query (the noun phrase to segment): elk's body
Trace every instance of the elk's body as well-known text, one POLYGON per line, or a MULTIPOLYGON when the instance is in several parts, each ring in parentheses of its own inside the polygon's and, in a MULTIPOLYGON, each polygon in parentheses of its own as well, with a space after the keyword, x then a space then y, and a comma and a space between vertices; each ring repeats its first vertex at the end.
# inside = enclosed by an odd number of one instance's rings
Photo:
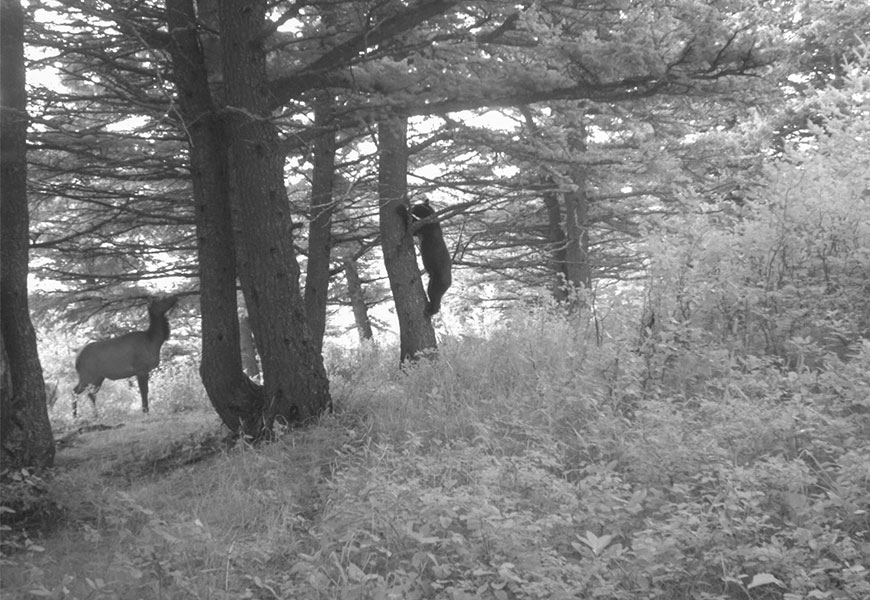
POLYGON ((75 366, 80 380, 74 389, 73 408, 73 416, 77 416, 77 395, 88 389, 88 395, 95 409, 96 394, 105 379, 118 380, 136 376, 142 400, 142 411, 148 413, 148 380, 150 371, 159 365, 161 347, 170 334, 166 313, 176 305, 177 297, 171 296, 166 298, 152 301, 148 306, 149 328, 145 331, 131 332, 115 338, 90 343, 84 347, 77 357, 75 366))

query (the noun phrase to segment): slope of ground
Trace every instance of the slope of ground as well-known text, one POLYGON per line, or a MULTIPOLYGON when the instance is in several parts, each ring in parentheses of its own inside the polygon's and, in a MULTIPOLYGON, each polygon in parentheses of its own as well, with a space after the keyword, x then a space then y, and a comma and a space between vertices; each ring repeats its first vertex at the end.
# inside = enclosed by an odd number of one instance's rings
POLYGON ((641 357, 584 343, 562 323, 541 321, 480 343, 444 343, 438 358, 397 372, 392 356, 354 356, 355 367, 333 377, 336 412, 309 429, 280 432, 275 441, 253 449, 243 444, 225 448, 215 418, 207 411, 127 416, 122 427, 76 433, 58 455, 58 467, 39 486, 55 506, 51 527, 32 527, 3 549, 3 598, 392 598, 499 599, 588 598, 674 600, 704 598, 777 599, 828 598, 862 600, 870 596, 870 378, 870 352, 821 372, 788 373, 771 366, 728 364, 712 351, 675 356, 675 368, 652 379, 641 357))

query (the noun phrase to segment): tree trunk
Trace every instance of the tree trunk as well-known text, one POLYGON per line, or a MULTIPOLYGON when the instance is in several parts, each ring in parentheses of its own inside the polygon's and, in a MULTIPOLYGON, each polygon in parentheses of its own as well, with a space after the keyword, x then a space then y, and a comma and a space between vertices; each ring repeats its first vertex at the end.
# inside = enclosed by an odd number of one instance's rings
POLYGON ((588 290, 591 286, 591 269, 589 261, 589 225, 588 220, 589 206, 584 176, 579 170, 572 174, 571 181, 575 189, 561 193, 545 193, 544 201, 547 208, 550 256, 550 267, 554 275, 554 298, 572 311, 581 308, 585 302, 584 295, 578 292, 588 290), (564 224, 561 222, 564 213, 564 224))
POLYGON ((414 244, 405 219, 399 210, 407 204, 407 117, 383 118, 378 123, 379 157, 379 176, 378 187, 380 211, 380 233, 383 255, 398 318, 400 335, 400 362, 418 357, 422 351, 436 348, 436 338, 431 321, 425 314, 426 298, 417 262, 414 244))
MULTIPOLYGON (((566 239, 562 215, 562 208, 559 201, 558 193, 554 190, 547 190, 542 195, 548 218, 547 234, 548 266, 553 276, 552 291, 554 299, 558 302, 564 302, 569 298, 568 289, 569 289, 566 268, 566 239)), ((542 178, 549 186, 554 186, 553 178, 542 178)))
MULTIPOLYGON (((582 165, 575 165, 568 176, 573 188, 564 194, 566 224, 566 276, 568 282, 575 292, 588 290, 591 286, 591 267, 589 261, 589 202, 586 186, 586 171, 582 165)), ((586 151, 586 131, 584 114, 566 114, 567 120, 576 120, 575 126, 578 133, 568 138, 569 147, 573 155, 583 155, 586 151)), ((587 298, 574 292, 571 299, 572 308, 581 308, 587 298)))
POLYGON ((276 419, 287 423, 307 422, 331 407, 327 378, 321 356, 308 330, 304 305, 299 287, 299 269, 294 252, 289 204, 283 178, 284 159, 269 109, 269 91, 263 35, 267 5, 266 0, 219 0, 219 12, 228 120, 230 171, 230 192, 240 279, 262 364, 267 401, 264 410, 264 432, 270 432, 276 419))
POLYGON ((0 209, 0 334, 0 351, 2 355, 2 380, 0 388, 0 461, 2 468, 49 467, 54 463, 55 447, 47 412, 44 380, 28 305, 27 282, 29 263, 29 221, 27 195, 26 142, 27 125, 25 75, 23 47, 24 29, 24 15, 19 0, 2 0, 0 8, 0 79, 2 86, 0 93, 0 209))
MULTIPOLYGON (((591 288, 591 268, 589 262, 589 204, 586 189, 586 175, 582 167, 576 166, 571 173, 567 174, 545 164, 544 168, 549 174, 541 173, 540 180, 550 188, 542 194, 548 218, 548 238, 547 245, 549 256, 548 264, 554 278, 553 287, 554 298, 561 303, 568 303, 570 310, 580 307, 576 304, 584 300, 575 292, 591 288), (574 188, 567 191, 552 189, 557 188, 574 188)), ((568 140, 572 153, 581 154, 586 151, 585 126, 580 115, 579 136, 568 140)), ((533 136, 540 137, 541 133, 529 108, 521 108, 526 124, 533 136)), ((579 118, 572 114, 558 115, 566 121, 579 118)))
POLYGON ((566 225, 565 270, 567 281, 574 290, 589 289, 591 283, 591 271, 589 263, 589 239, 588 232, 589 228, 588 219, 589 207, 587 194, 585 188, 585 178, 580 174, 576 174, 572 179, 577 189, 564 194, 565 205, 566 225))
POLYGON ((193 0, 166 0, 166 21, 173 40, 171 51, 180 111, 188 138, 196 223, 198 257, 200 273, 202 348, 200 374, 210 401, 224 424, 234 432, 255 437, 262 428, 262 415, 265 397, 263 389, 248 379, 242 369, 236 286, 235 256, 229 197, 229 176, 226 151, 227 141, 224 126, 215 109, 208 86, 208 72, 197 36, 193 0))
POLYGON ((335 160, 336 148, 335 133, 331 123, 332 119, 333 99, 326 91, 320 93, 315 102, 314 110, 315 126, 320 133, 314 142, 314 148, 308 252, 308 258, 305 287, 305 307, 313 344, 319 354, 321 353, 326 322, 326 308, 328 295, 330 260, 332 242, 331 229, 334 208, 333 187, 335 176, 335 160))
POLYGON ((355 259, 351 256, 346 256, 343 262, 349 297, 354 316, 356 326, 361 342, 373 339, 373 333, 370 320, 368 314, 368 307, 366 303, 363 289, 355 259))

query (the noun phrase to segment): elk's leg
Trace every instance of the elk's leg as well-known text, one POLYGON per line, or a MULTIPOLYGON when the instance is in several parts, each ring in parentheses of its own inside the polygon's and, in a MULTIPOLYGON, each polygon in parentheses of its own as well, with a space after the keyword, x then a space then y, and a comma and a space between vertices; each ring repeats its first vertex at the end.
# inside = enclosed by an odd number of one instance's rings
POLYGON ((79 381, 72 391, 72 410, 73 418, 77 418, 77 403, 78 397, 88 386, 85 384, 80 375, 79 381))
POLYGON ((98 412, 96 406, 96 395, 100 388, 104 380, 101 378, 94 383, 87 386, 87 393, 88 397, 91 401, 94 414, 94 416, 97 420, 99 417, 98 412))
POLYGON ((86 384, 80 379, 79 383, 75 387, 72 392, 72 408, 73 418, 77 418, 77 414, 78 396, 86 390, 94 408, 94 411, 96 415, 95 396, 101 385, 103 380, 101 378, 98 383, 86 384))
POLYGON ((137 375, 137 379, 139 387, 141 397, 142 401, 142 407, 143 413, 149 413, 148 396, 148 383, 149 375, 146 371, 146 373, 137 375))
POLYGON ((88 397, 91 401, 94 414, 95 418, 98 418, 98 414, 96 406, 96 394, 99 388, 92 388, 94 387, 88 389, 88 397))

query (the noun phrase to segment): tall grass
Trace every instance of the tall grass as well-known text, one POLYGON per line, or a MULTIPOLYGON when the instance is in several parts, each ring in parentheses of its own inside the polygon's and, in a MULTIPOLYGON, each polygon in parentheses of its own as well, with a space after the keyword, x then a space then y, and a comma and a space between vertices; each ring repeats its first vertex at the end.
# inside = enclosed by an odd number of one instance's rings
POLYGON ((444 339, 437 354, 398 371, 395 348, 369 348, 348 355, 334 350, 328 360, 337 411, 309 430, 285 432, 273 443, 255 448, 239 445, 199 462, 145 475, 139 465, 202 443, 218 433, 194 427, 196 412, 156 415, 148 422, 166 430, 189 418, 189 429, 175 430, 171 440, 154 435, 152 448, 101 465, 98 457, 60 473, 45 486, 65 514, 56 531, 33 539, 29 548, 4 558, 4 592, 99 598, 623 598, 628 599, 868 597, 870 553, 870 434, 870 351, 821 371, 783 372, 764 361, 734 360, 714 344, 667 343, 668 361, 650 360, 645 347, 613 315, 604 336, 592 336, 588 324, 543 311, 515 315, 486 339, 444 339), (140 474, 130 479, 117 475, 125 468, 140 474))
MULTIPOLYGON (((142 414, 141 394, 135 377, 117 381, 105 380, 97 393, 95 409, 85 392, 77 396, 79 420, 72 418, 73 389, 77 382, 74 373, 63 372, 62 377, 50 378, 56 392, 56 399, 49 408, 49 417, 56 431, 95 421, 106 423, 117 423, 127 420, 133 415, 142 414)), ((203 409, 210 405, 200 379, 197 368, 193 361, 185 360, 165 363, 149 374, 149 410, 156 414, 168 414, 203 409)))

